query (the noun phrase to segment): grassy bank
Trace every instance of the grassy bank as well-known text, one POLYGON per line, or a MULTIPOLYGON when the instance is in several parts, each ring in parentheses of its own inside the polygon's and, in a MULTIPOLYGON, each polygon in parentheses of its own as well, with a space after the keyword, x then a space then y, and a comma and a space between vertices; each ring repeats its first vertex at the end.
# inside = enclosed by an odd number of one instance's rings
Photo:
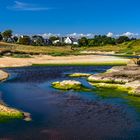
POLYGON ((136 40, 132 41, 126 42, 125 43, 117 45, 112 45, 88 47, 78 47, 73 50, 72 51, 71 46, 37 46, 23 45, 0 42, 0 51, 9 51, 9 50, 15 53, 22 53, 34 55, 37 54, 43 54, 55 56, 75 55, 80 55, 82 51, 93 51, 98 52, 96 51, 107 52, 114 52, 116 54, 121 54, 126 56, 129 55, 140 55, 140 40, 136 40))
POLYGON ((0 42, 0 47, 1 45, 0 50, 1 52, 8 51, 6 52, 10 51, 14 53, 20 54, 20 53, 33 55, 37 55, 41 54, 45 55, 60 56, 70 55, 78 53, 78 52, 71 49, 71 46, 58 47, 52 46, 34 46, 26 45, 12 44, 0 42))
POLYGON ((127 62, 123 61, 119 61, 117 62, 99 62, 87 63, 89 62, 85 63, 60 63, 50 64, 52 63, 48 64, 50 63, 46 64, 34 64, 31 66, 122 66, 127 65, 127 62))

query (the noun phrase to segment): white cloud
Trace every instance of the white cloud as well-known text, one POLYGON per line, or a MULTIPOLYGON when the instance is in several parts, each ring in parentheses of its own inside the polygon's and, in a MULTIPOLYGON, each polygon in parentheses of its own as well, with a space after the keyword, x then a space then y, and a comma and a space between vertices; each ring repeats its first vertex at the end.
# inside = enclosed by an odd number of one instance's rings
POLYGON ((46 39, 52 36, 60 36, 60 34, 47 33, 43 33, 45 34, 38 34, 40 35, 44 38, 46 39))
POLYGON ((77 33, 73 33, 71 34, 67 34, 67 36, 78 38, 85 37, 89 38, 93 38, 94 36, 94 34, 90 33, 86 34, 80 33, 81 34, 77 33))
POLYGON ((73 37, 78 39, 82 37, 93 38, 94 36, 95 35, 90 33, 86 34, 80 33, 81 34, 75 33, 65 35, 59 34, 49 33, 45 33, 43 34, 38 34, 40 35, 44 38, 48 38, 52 36, 58 36, 58 37, 62 36, 66 37, 65 36, 69 37, 73 37))
POLYGON ((107 37, 113 37, 113 33, 109 32, 107 35, 107 37))
POLYGON ((136 33, 127 32, 122 34, 124 36, 131 37, 135 37, 139 35, 140 34, 136 33))
POLYGON ((40 11, 49 10, 50 8, 38 6, 38 5, 31 4, 18 1, 15 1, 13 5, 12 6, 8 6, 7 9, 13 10, 24 11, 40 11))
POLYGON ((136 38, 140 35, 138 33, 126 32, 125 33, 114 35, 117 37, 122 36, 126 36, 130 38, 135 37, 136 38))

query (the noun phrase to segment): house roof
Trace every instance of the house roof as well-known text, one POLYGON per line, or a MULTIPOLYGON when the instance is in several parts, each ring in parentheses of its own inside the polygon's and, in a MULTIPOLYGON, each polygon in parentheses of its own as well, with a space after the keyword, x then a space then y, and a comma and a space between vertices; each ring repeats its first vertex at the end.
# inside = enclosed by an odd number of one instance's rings
POLYGON ((71 37, 68 38, 70 38, 72 42, 77 42, 79 41, 75 38, 71 37))

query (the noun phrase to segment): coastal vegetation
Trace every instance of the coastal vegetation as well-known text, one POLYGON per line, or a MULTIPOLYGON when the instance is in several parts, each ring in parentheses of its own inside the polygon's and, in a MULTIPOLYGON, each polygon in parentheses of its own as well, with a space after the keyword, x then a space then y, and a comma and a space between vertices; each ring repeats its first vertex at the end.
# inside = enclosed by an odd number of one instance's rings
POLYGON ((46 39, 39 35, 34 35, 30 36, 26 35, 18 36, 13 35, 13 34, 12 30, 6 30, 0 34, 0 55, 4 55, 7 52, 19 54, 25 54, 34 55, 45 54, 55 56, 76 55, 87 54, 91 54, 110 53, 118 55, 118 54, 123 55, 139 55, 140 53, 140 40, 135 38, 130 38, 126 36, 121 36, 116 38, 105 36, 107 35, 95 35, 94 38, 88 38, 84 37, 80 38, 74 38, 77 39, 77 44, 72 44, 64 43, 65 37, 53 36, 51 36, 46 39))
MULTIPOLYGON (((70 45, 63 47, 65 46, 36 46, 26 45, 16 44, 10 43, 0 42, 0 55, 4 55, 8 53, 9 51, 10 55, 12 54, 20 54, 37 55, 41 55, 39 54, 46 55, 59 56, 76 55, 82 55, 87 54, 85 55, 98 54, 108 54, 122 56, 131 56, 140 55, 140 48, 138 44, 137 43, 131 46, 131 48, 128 44, 112 45, 101 46, 91 47, 85 47, 87 46, 81 47, 76 47, 76 49, 72 50, 70 45)), ((134 42, 136 41, 131 41, 134 42)), ((139 41, 140 43, 140 40, 139 41)))

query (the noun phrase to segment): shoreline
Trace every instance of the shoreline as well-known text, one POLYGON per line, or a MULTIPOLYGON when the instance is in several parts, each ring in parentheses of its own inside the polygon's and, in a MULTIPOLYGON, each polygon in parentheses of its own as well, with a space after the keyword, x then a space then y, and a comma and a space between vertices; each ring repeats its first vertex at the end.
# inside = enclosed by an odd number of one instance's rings
MULTIPOLYGON (((65 56, 57 57, 45 55, 41 56, 34 56, 31 58, 16 58, 6 57, 0 58, 0 66, 1 68, 10 67, 19 67, 36 65, 45 66, 51 65, 51 66, 55 65, 56 66, 61 65, 59 66, 70 65, 86 65, 84 66, 93 65, 124 65, 128 63, 129 59, 122 58, 111 56, 102 56, 94 55, 88 56, 90 55, 70 56, 65 56)), ((8 118, 9 115, 9 119, 16 118, 22 118, 25 120, 29 121, 31 120, 30 115, 31 114, 27 113, 8 107, 8 106, 1 103, 0 106, 0 115, 3 116, 7 116, 3 118, 8 118)), ((9 74, 2 70, 0 70, 0 82, 4 81, 5 80, 9 77, 9 74)), ((1 98, 0 98, 1 101, 3 99, 1 98)))
MULTIPOLYGON (((6 104, 5 103, 2 99, 1 95, 2 96, 0 93, 0 123, 3 122, 4 122, 14 119, 24 119, 26 121, 30 121, 31 119, 30 114, 22 111, 15 108, 10 107, 6 104)), ((5 70, 0 70, 0 82, 2 82, 8 79, 9 75, 10 74, 4 71, 5 70)))
POLYGON ((113 56, 95 55, 84 55, 72 56, 74 55, 68 56, 55 56, 45 55, 42 55, 38 56, 33 56, 30 58, 20 58, 4 57, 0 58, 0 68, 11 67, 21 67, 25 66, 40 65, 59 65, 127 65, 130 59, 129 58, 125 58, 113 56))
MULTIPOLYGON (((19 119, 23 117, 24 115, 24 113, 14 108, 12 108, 8 106, 3 102, 2 97, 0 97, 0 122, 4 122, 12 119, 19 119)), ((10 75, 6 72, 2 70, 0 70, 0 82, 2 82, 6 80, 9 76, 10 75)))

